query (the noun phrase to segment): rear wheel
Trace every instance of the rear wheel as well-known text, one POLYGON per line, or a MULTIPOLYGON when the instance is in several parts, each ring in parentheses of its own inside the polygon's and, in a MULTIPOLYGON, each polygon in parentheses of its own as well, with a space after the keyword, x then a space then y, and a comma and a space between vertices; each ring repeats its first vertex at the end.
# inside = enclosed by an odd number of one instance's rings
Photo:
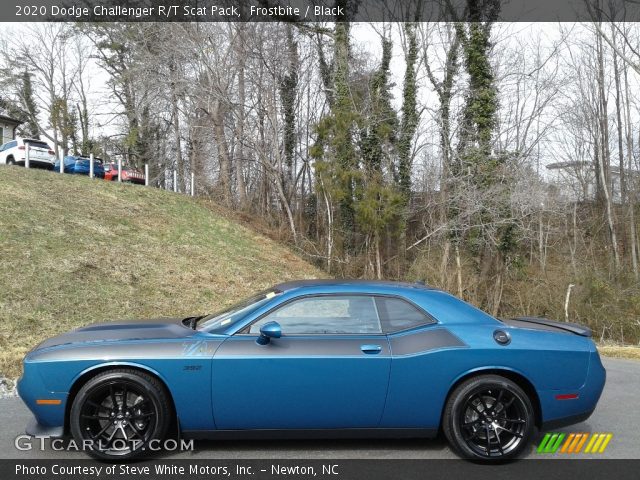
POLYGON ((465 458, 488 461, 496 461, 512 459, 521 454, 530 442, 534 428, 534 416, 532 404, 525 392, 511 380, 497 375, 484 375, 466 380, 452 392, 445 408, 443 423, 443 430, 452 447, 465 458))
POLYGON ((6 160, 6 164, 9 165, 15 165, 15 161, 13 157, 8 157, 6 160))
POLYGON ((87 445, 87 453, 95 458, 121 460, 140 455, 151 440, 164 440, 171 418, 168 395, 163 385, 154 377, 133 369, 114 369, 97 375, 89 380, 79 391, 74 400, 70 414, 70 429, 75 441, 79 445, 87 445))

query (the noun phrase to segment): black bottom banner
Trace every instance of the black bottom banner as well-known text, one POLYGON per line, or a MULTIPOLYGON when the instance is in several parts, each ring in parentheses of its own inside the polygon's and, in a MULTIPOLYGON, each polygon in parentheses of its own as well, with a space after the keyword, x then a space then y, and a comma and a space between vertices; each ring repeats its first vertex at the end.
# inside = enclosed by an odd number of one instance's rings
POLYGON ((502 464, 480 464, 459 460, 282 460, 169 460, 159 459, 122 463, 105 463, 88 459, 68 460, 14 460, 2 459, 0 463, 0 480, 96 479, 109 480, 138 479, 142 480, 209 479, 272 480, 277 478, 354 480, 401 479, 500 479, 518 480, 533 479, 611 479, 622 480, 639 478, 640 460, 597 460, 593 459, 557 460, 523 460, 502 464))

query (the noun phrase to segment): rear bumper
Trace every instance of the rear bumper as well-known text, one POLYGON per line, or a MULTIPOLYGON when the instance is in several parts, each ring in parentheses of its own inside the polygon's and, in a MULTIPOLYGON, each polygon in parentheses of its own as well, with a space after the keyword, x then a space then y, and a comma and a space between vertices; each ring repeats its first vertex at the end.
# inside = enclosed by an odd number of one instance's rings
MULTIPOLYGON (((30 167, 53 168, 54 166, 54 161, 50 161, 39 159, 30 159, 29 163, 30 167)), ((23 158, 21 159, 16 159, 15 162, 18 165, 25 165, 26 163, 25 159, 23 158)))
POLYGON ((146 179, 142 178, 123 177, 122 181, 136 184, 145 184, 145 180, 146 179))
POLYGON ((585 382, 577 391, 570 391, 548 390, 539 392, 540 401, 543 415, 542 422, 542 428, 547 430, 575 424, 585 421, 593 414, 603 390, 606 380, 606 371, 602 364, 598 353, 594 346, 590 356, 588 371, 585 382), (557 398, 565 394, 577 394, 577 398, 565 399, 557 398))
POLYGON ((542 431, 548 431, 557 429, 576 424, 586 421, 592 414, 594 410, 590 411, 571 416, 547 421, 542 423, 541 428, 542 431))
MULTIPOLYGON (((71 173, 78 175, 80 175, 89 176, 90 172, 88 169, 74 169, 71 173)), ((99 170, 95 170, 94 172, 94 176, 98 178, 104 178, 104 175, 105 177, 104 171, 99 170)))

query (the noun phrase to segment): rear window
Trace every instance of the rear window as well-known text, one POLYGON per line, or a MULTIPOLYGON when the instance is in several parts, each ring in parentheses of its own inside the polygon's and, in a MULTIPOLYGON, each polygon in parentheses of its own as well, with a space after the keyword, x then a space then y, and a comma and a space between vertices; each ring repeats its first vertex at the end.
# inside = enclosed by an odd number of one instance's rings
POLYGON ((427 324, 435 323, 434 319, 412 304, 402 299, 395 297, 376 297, 376 303, 383 329, 387 333, 395 332, 408 329, 427 324))
POLYGON ((29 147, 36 148, 40 148, 47 149, 48 151, 49 147, 48 144, 44 143, 45 142, 33 141, 28 141, 24 143, 26 143, 31 146, 29 147))

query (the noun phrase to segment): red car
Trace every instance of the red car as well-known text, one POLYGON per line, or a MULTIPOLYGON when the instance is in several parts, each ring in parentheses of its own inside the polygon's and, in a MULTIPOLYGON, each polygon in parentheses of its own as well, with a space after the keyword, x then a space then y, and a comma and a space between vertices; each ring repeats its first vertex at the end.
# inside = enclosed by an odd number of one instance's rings
POLYGON ((104 167, 104 179, 108 181, 112 181, 117 180, 118 174, 117 165, 114 164, 105 164, 104 167))
MULTIPOLYGON (((121 182, 127 182, 145 185, 145 175, 138 169, 122 165, 121 178, 121 182)), ((112 179, 118 179, 118 167, 117 163, 110 163, 109 166, 111 171, 112 179)), ((105 178, 107 178, 106 175, 106 170, 105 173, 105 178)))

